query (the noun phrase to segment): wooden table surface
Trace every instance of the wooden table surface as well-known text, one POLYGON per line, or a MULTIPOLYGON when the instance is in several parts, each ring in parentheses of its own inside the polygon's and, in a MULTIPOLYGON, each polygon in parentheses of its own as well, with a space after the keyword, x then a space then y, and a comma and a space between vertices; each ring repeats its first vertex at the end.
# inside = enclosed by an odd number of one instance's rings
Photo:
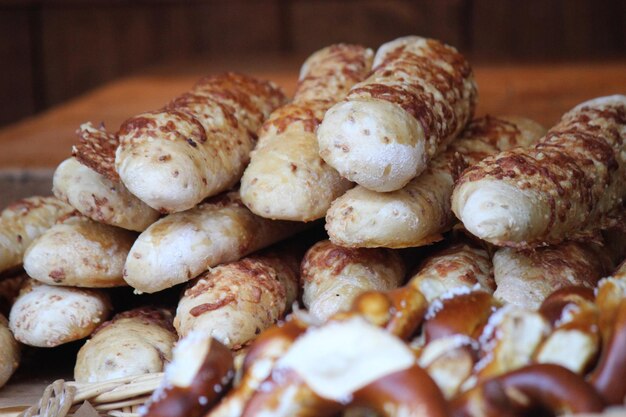
MULTIPOLYGON (((0 169, 53 168, 70 154, 71 145, 75 142, 75 131, 80 124, 87 121, 102 122, 111 130, 116 130, 125 119, 143 111, 159 108, 172 98, 190 88, 197 79, 204 75, 227 69, 242 70, 257 76, 273 80, 284 88, 287 93, 292 93, 296 84, 298 61, 291 59, 278 59, 273 63, 224 63, 181 65, 157 69, 109 83, 86 94, 41 114, 0 129, 0 169)), ((561 114, 582 101, 598 96, 619 93, 626 94, 626 62, 607 62, 607 63, 516 66, 476 66, 475 71, 479 89, 479 104, 477 114, 518 114, 532 118, 548 126, 557 121, 561 114)))

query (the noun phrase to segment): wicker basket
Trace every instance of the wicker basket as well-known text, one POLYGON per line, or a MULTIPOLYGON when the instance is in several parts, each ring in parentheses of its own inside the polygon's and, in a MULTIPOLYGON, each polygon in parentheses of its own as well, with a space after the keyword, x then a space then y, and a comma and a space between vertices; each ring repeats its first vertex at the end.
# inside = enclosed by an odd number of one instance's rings
POLYGON ((144 375, 127 377, 96 383, 79 383, 72 381, 57 380, 47 387, 38 403, 22 412, 18 417, 65 417, 75 412, 84 401, 88 401, 99 414, 115 417, 138 417, 140 407, 146 403, 153 391, 157 388, 161 381, 164 373, 154 373, 144 375))

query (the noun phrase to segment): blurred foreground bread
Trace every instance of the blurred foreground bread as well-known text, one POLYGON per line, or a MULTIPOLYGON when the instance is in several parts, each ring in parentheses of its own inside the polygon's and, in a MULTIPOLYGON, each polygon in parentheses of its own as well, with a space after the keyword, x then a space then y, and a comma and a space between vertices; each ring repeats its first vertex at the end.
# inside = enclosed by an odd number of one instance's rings
POLYGON ((177 339, 177 335, 172 326, 172 313, 166 310, 149 307, 143 307, 118 314, 110 321, 103 323, 93 334, 79 350, 74 369, 74 379, 80 383, 94 383, 122 377, 151 373, 162 372, 166 364, 172 360, 172 349, 177 339))
POLYGON ((177 212, 189 209, 204 199, 230 188, 238 182, 249 159, 249 155, 256 143, 256 132, 266 117, 285 100, 283 93, 272 83, 232 72, 202 79, 191 91, 180 96, 163 109, 135 116, 123 123, 118 134, 120 142, 116 155, 116 168, 122 180, 131 192, 159 212, 177 212))
POLYGON ((438 155, 424 172, 399 190, 386 193, 381 193, 358 186, 336 199, 326 214, 326 228, 332 241, 343 246, 362 247, 388 247, 395 248, 420 246, 441 239, 441 234, 449 229, 456 220, 451 210, 450 200, 454 183, 465 166, 475 164, 486 156, 516 147, 527 147, 545 133, 545 129, 530 119, 510 116, 495 117, 487 116, 470 122, 458 138, 453 141, 445 152, 438 155))
POLYGON ((0 389, 6 383, 18 367, 21 357, 20 348, 12 333, 9 328, 9 324, 6 318, 0 312, 0 389))
POLYGON ((83 289, 67 287, 52 286, 39 283, 34 280, 29 280, 22 289, 10 312, 9 325, 11 330, 18 341, 31 346, 42 347, 53 347, 89 336, 99 324, 106 320, 111 311, 111 307, 108 295, 102 290, 83 289))
POLYGON ((128 284, 141 292, 153 293, 190 280, 210 268, 222 263, 234 261, 250 253, 272 244, 296 233, 304 228, 304 224, 265 219, 254 214, 244 206, 239 197, 239 193, 234 191, 212 199, 188 211, 172 214, 161 219, 152 225, 137 238, 129 254, 125 265, 124 278, 128 284))
POLYGON ((511 150, 487 158, 465 171, 455 187, 451 208, 469 231, 478 237, 500 246, 529 247, 558 243, 567 240, 595 237, 601 229, 611 226, 623 210, 621 203, 626 193, 626 117, 626 96, 616 95, 594 99, 583 103, 570 110, 533 148, 511 150))
POLYGON ((30 243, 59 220, 75 211, 72 207, 54 197, 43 197, 35 196, 14 202, 0 213, 0 271, 4 271, 21 264, 23 255, 30 243))
POLYGON ((24 256, 24 268, 31 277, 46 284, 79 287, 111 287, 128 285, 122 278, 124 264, 129 251, 136 237, 135 233, 116 227, 99 223, 81 216, 70 219, 64 223, 55 225, 46 231, 30 245, 24 256))
POLYGON ((273 112, 260 131, 258 145, 252 153, 250 162, 241 180, 241 194, 243 202, 255 213, 263 217, 286 220, 309 221, 323 217, 331 202, 353 185, 320 158, 315 132, 326 111, 346 94, 354 84, 364 79, 370 70, 373 54, 371 50, 358 45, 336 44, 319 50, 309 57, 303 64, 293 102, 273 112))
POLYGON ((167 366, 161 385, 154 392, 142 415, 146 417, 200 417, 222 397, 230 387, 234 376, 234 367, 232 354, 225 346, 208 335, 201 332, 194 332, 178 342, 175 348, 173 361, 167 366))
POLYGON ((469 63, 453 48, 431 39, 409 36, 382 45, 375 56, 373 72, 366 80, 354 86, 343 101, 332 107, 326 114, 318 130, 320 156, 343 176, 371 190, 384 192, 398 190, 425 170, 433 156, 444 148, 462 130, 473 114, 476 98, 476 87, 469 63))
POLYGON ((384 291, 399 287, 403 282, 406 274, 404 262, 398 253, 387 249, 369 249, 345 248, 334 244, 326 239, 317 243, 308 250, 302 262, 303 302, 313 317, 321 322, 325 321, 335 313, 349 309, 354 299, 360 294, 369 290, 384 291))
POLYGON ((239 261, 223 264, 211 269, 200 276, 184 293, 178 305, 174 324, 180 336, 185 337, 192 332, 201 332, 214 338, 231 349, 237 349, 246 345, 263 331, 280 320, 298 298, 299 286, 298 274, 299 270, 299 258, 288 250, 283 249, 245 257, 239 261))

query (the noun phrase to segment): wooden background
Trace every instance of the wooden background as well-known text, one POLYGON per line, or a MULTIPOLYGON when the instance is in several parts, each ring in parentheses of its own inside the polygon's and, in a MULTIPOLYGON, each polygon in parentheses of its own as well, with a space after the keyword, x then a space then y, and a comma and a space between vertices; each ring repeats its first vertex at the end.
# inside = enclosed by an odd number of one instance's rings
POLYGON ((400 35, 417 34, 438 38, 456 46, 476 62, 521 62, 626 59, 626 0, 0 0, 0 126, 45 109, 112 79, 155 65, 172 64, 250 55, 261 61, 269 56, 304 56, 323 46, 337 41, 360 42, 373 47, 400 35))

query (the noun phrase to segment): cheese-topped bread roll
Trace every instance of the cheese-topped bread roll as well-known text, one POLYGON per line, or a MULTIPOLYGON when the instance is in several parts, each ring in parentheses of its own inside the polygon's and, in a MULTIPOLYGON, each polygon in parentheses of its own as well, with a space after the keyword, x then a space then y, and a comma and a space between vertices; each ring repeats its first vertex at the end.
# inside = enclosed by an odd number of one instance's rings
POLYGON ((53 347, 89 336, 99 324, 106 320, 111 310, 108 294, 101 290, 96 290, 54 286, 43 284, 33 280, 29 280, 22 289, 10 312, 9 321, 10 328, 16 339, 20 342, 31 346, 42 347, 53 347))
POLYGON ((238 261, 217 266, 202 274, 185 292, 178 305, 174 324, 180 336, 185 337, 192 332, 198 331, 213 337, 231 349, 238 349, 255 339, 258 334, 277 322, 297 299, 299 287, 298 282, 299 260, 295 255, 283 250, 276 252, 249 256, 238 261))
POLYGON ((176 212, 190 209, 205 198, 230 188, 238 182, 249 159, 249 155, 256 142, 256 132, 266 117, 286 99, 278 87, 271 83, 240 74, 228 73, 202 79, 191 91, 177 98, 162 110, 142 114, 129 119, 123 123, 118 134, 120 142, 116 155, 116 169, 129 191, 153 208, 162 212, 176 212))
POLYGON ((172 360, 172 350, 178 337, 172 325, 172 313, 168 310, 149 307, 142 307, 136 309, 117 314, 112 320, 104 323, 100 326, 79 350, 74 370, 74 379, 80 383, 94 383, 112 379, 163 371, 165 365, 172 360))
POLYGON ((85 217, 80 216, 71 219, 61 224, 57 224, 46 231, 30 245, 24 256, 24 268, 30 277, 46 284, 81 287, 111 287, 127 285, 123 278, 123 268, 128 254, 137 234, 132 232, 112 226, 95 222, 85 217))
POLYGON ((453 194, 452 209, 469 231, 480 238, 501 246, 528 247, 559 243, 567 240, 589 238, 612 224, 614 215, 621 214, 621 202, 626 193, 626 136, 626 95, 615 95, 587 101, 570 110, 535 146, 525 149, 519 148, 489 157, 467 170, 458 181, 453 194))
POLYGON ((20 265, 25 251, 32 241, 53 225, 60 219, 75 211, 72 207, 54 197, 44 197, 34 196, 12 203, 0 213, 0 272, 11 268, 20 265))
POLYGON ((472 165, 489 155, 516 147, 529 145, 545 133, 544 129, 538 124, 528 119, 511 116, 493 117, 487 116, 472 121, 446 151, 436 157, 424 172, 401 189, 393 192, 381 193, 359 186, 347 192, 333 202, 326 215, 326 228, 332 241, 343 246, 362 247, 388 247, 395 248, 420 246, 441 239, 441 234, 449 229, 456 220, 451 210, 450 201, 455 180, 466 165, 472 165))
POLYGON ((17 368, 21 359, 20 348, 8 326, 8 322, 4 315, 0 314, 0 387, 4 386, 17 368))
POLYGON ((234 191, 204 203, 191 210, 166 216, 152 225, 137 238, 127 258, 124 271, 124 278, 126 282, 140 292, 156 292, 190 280, 209 268, 222 263, 238 260, 245 255, 272 244, 298 232, 304 228, 303 224, 265 219, 254 214, 244 206, 239 197, 239 193, 234 191))
POLYGON ((299 82, 293 102, 273 112, 260 131, 258 145, 251 155, 251 160, 241 180, 241 193, 243 202, 257 215, 274 219, 308 221, 323 217, 331 202, 353 185, 320 158, 315 132, 326 111, 346 94, 352 85, 364 79, 370 70, 373 54, 371 50, 358 45, 336 44, 318 51, 306 60, 301 70, 299 82))
POLYGON ((462 290, 479 289, 490 294, 494 292, 496 287, 493 276, 493 269, 490 257, 487 251, 469 242, 457 242, 434 253, 423 261, 415 275, 409 280, 409 284, 419 289, 426 299, 430 302, 452 291, 462 290))
POLYGON ((67 202, 82 214, 98 222, 136 231, 142 231, 159 218, 159 213, 130 193, 123 183, 113 181, 107 178, 79 162, 74 158, 69 158, 60 164, 55 171, 53 179, 53 191, 56 197, 67 202))
POLYGON ((577 285, 594 288, 599 280, 610 273, 614 265, 610 258, 604 249, 593 243, 566 242, 560 245, 532 250, 502 248, 495 252, 493 259, 495 279, 497 286, 494 296, 505 302, 533 309, 539 308, 542 302, 553 292, 564 287, 577 285))
POLYGON ((369 290, 384 291, 399 287, 403 283, 405 276, 405 265, 399 254, 391 250, 385 249, 375 249, 345 248, 334 244, 327 240, 323 240, 312 246, 307 252, 302 262, 303 302, 313 317, 320 321, 325 321, 337 312, 348 310, 352 305, 353 300, 360 294, 369 290))
POLYGON ((435 40, 413 36, 398 39, 382 46, 376 54, 373 72, 366 80, 354 86, 343 101, 332 107, 326 114, 318 130, 318 139, 321 157, 343 176, 371 190, 387 192, 400 189, 415 177, 425 170, 431 158, 452 140, 472 117, 476 100, 476 87, 469 63, 453 48, 435 40))

